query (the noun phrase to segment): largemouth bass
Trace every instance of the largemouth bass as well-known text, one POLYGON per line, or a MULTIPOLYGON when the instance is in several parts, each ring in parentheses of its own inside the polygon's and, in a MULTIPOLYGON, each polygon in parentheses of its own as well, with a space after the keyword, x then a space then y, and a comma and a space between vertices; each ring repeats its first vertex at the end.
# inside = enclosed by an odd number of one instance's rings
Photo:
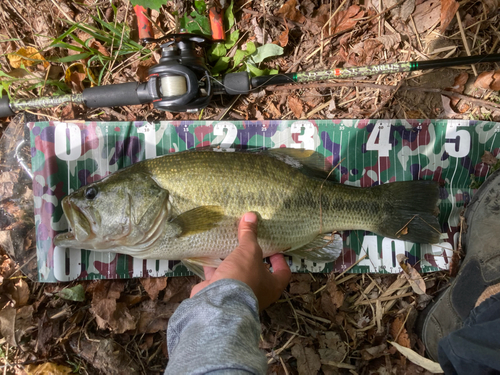
POLYGON ((244 212, 253 211, 259 216, 258 240, 265 257, 282 251, 317 261, 334 261, 341 250, 325 239, 324 233, 345 230, 368 230, 383 236, 420 243, 437 243, 440 237, 439 225, 435 213, 439 194, 437 183, 430 181, 395 182, 367 188, 352 187, 327 180, 323 157, 311 151, 284 148, 259 152, 244 152, 186 151, 143 161, 118 171, 99 181, 83 187, 63 199, 62 206, 71 230, 55 237, 56 246, 118 252, 141 258, 182 260, 191 268, 203 265, 216 266, 238 245, 237 234, 238 223, 244 212))

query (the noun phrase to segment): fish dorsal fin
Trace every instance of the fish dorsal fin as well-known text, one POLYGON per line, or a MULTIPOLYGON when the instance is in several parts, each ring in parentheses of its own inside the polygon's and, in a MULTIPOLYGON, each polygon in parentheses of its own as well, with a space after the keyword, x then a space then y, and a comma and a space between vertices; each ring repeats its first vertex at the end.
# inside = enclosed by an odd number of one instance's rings
POLYGON ((322 234, 317 236, 314 240, 304 246, 286 251, 285 254, 296 256, 315 262, 327 263, 335 261, 341 253, 343 246, 342 238, 337 233, 332 237, 322 234))
POLYGON ((214 205, 212 206, 201 206, 182 213, 173 219, 172 222, 182 228, 179 237, 187 236, 207 231, 217 226, 224 216, 224 208, 214 205))
POLYGON ((333 180, 332 176, 328 176, 329 172, 325 170, 325 159, 323 155, 315 151, 311 150, 288 148, 278 148, 276 149, 269 149, 262 152, 296 168, 308 176, 318 178, 323 180, 326 179, 333 180))

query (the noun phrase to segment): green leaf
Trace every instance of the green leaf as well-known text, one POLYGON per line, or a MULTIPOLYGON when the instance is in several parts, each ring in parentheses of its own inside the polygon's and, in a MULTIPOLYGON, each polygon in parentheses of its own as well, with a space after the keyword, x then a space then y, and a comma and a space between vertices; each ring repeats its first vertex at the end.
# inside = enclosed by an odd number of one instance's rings
POLYGON ((194 10, 189 16, 185 15, 180 20, 180 27, 186 30, 190 33, 206 35, 211 35, 210 24, 208 18, 199 14, 194 10))
POLYGON ((251 73, 253 77, 254 76, 260 76, 264 75, 264 71, 259 69, 254 65, 249 63, 247 63, 247 71, 251 73))
POLYGON ((225 43, 225 47, 228 49, 232 48, 235 45, 239 38, 239 30, 234 30, 230 35, 229 40, 225 43))
POLYGON ((213 68, 211 69, 211 73, 215 75, 227 69, 228 67, 230 58, 228 57, 221 57, 217 62, 213 68))
POLYGON ((206 7, 205 0, 195 0, 194 2, 194 6, 198 13, 200 14, 204 14, 206 10, 206 7))
POLYGON ((208 54, 209 61, 213 62, 226 55, 227 51, 223 43, 218 43, 214 45, 209 49, 208 54))
POLYGON ((265 44, 265 45, 258 47, 255 54, 252 55, 251 58, 255 64, 257 64, 261 62, 265 59, 269 57, 278 56, 283 54, 283 48, 277 45, 273 44, 265 44))
POLYGON ((247 63, 246 65, 247 71, 251 73, 252 76, 272 75, 278 74, 278 70, 276 69, 265 69, 261 70, 251 63, 247 63))
POLYGON ((66 288, 60 291, 60 292, 56 294, 61 298, 72 301, 76 301, 81 302, 85 301, 85 292, 83 286, 79 284, 75 286, 70 288, 66 288))
POLYGON ((85 53, 77 54, 64 57, 60 58, 52 59, 48 60, 51 61, 62 63, 66 63, 75 61, 87 58, 93 55, 92 54, 92 53, 87 52, 85 53))
POLYGON ((232 28, 235 23, 235 19, 233 13, 233 1, 231 1, 231 3, 225 12, 226 30, 228 30, 232 28))
POLYGON ((159 10, 161 6, 167 4, 167 0, 130 0, 130 1, 133 6, 138 5, 145 7, 143 8, 148 8, 152 9, 159 10))
POLYGON ((245 52, 247 56, 251 55, 251 54, 255 53, 256 49, 256 47, 254 42, 249 41, 249 42, 246 43, 246 48, 245 52))
POLYGON ((239 50, 237 50, 234 56, 234 60, 233 61, 234 67, 238 66, 246 56, 246 55, 245 51, 239 50))

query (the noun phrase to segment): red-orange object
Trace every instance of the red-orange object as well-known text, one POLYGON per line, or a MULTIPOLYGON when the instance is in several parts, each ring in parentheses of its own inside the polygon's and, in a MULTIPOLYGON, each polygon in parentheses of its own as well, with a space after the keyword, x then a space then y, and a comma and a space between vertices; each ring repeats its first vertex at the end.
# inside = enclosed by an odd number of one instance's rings
POLYGON ((154 36, 151 24, 149 20, 146 16, 147 12, 147 9, 139 5, 134 6, 134 8, 136 14, 138 26, 139 36, 140 39, 153 38, 154 36))
POLYGON ((222 9, 215 6, 209 9, 209 17, 211 26, 212 36, 213 40, 225 40, 225 32, 223 22, 223 13, 222 9))

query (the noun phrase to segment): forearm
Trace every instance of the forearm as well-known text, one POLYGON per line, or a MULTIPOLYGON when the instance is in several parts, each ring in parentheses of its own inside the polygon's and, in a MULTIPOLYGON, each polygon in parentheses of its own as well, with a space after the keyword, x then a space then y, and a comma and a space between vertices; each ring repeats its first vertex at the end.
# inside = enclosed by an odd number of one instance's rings
POLYGON ((213 283, 198 293, 192 298, 183 302, 171 318, 168 326, 167 335, 169 354, 169 361, 165 374, 201 374, 213 372, 229 372, 233 374, 265 374, 267 366, 265 357, 258 348, 260 329, 257 301, 253 292, 245 283, 230 279, 224 279, 213 283))

